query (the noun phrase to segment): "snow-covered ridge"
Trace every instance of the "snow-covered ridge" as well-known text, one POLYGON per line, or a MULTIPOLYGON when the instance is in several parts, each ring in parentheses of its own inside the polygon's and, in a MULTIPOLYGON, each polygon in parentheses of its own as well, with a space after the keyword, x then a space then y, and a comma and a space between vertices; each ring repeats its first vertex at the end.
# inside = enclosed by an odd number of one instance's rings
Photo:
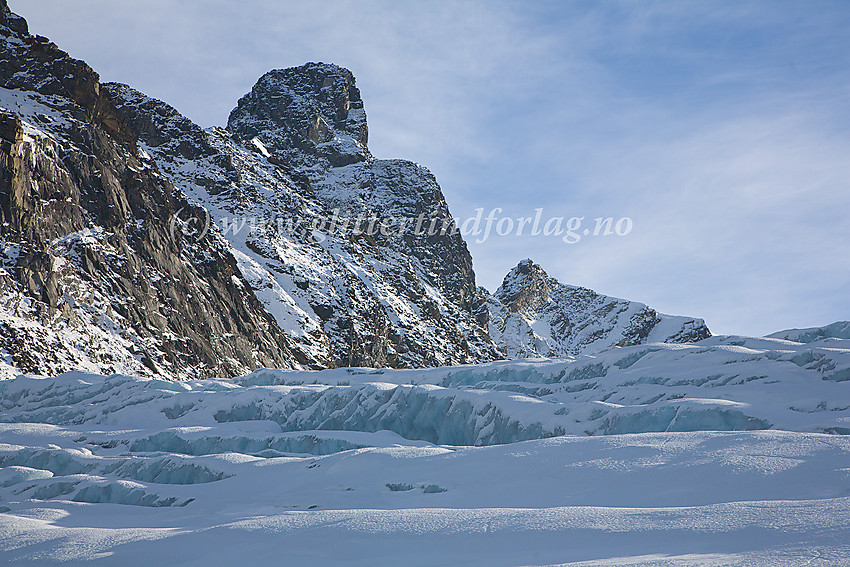
POLYGON ((25 373, 48 376, 71 370, 170 377, 230 376, 263 366, 293 367, 299 362, 288 349, 286 341, 248 286, 240 279, 238 269, 224 242, 212 235, 192 242, 177 242, 169 233, 169 219, 179 211, 193 210, 183 195, 170 184, 137 146, 134 131, 101 89, 97 73, 44 38, 27 34, 26 22, 10 13, 4 3, 0 8, 0 171, 4 180, 0 193, 0 368, 0 378, 25 373))
POLYGON ((820 341, 825 345, 830 342, 834 347, 843 344, 842 340, 850 340, 850 322, 846 321, 839 321, 825 326, 799 329, 791 329, 772 333, 767 337, 782 339, 804 343, 809 343, 820 341))

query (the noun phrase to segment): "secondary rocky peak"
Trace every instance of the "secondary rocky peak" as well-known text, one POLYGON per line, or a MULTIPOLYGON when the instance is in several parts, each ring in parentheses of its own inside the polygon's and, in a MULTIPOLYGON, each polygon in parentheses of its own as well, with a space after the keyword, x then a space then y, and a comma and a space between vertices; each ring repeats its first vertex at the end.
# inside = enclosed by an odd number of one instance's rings
POLYGON ((710 337, 710 332, 701 319, 660 314, 644 304, 606 296, 585 288, 563 284, 550 276, 538 265, 526 258, 508 273, 500 287, 489 300, 489 331, 491 336, 505 351, 509 358, 531 357, 572 356, 597 352, 617 346, 627 346, 651 342, 691 342, 710 337))
POLYGON ((548 301, 550 292, 549 277, 542 267, 535 263, 530 259, 523 259, 505 277, 502 284, 495 294, 498 299, 514 313, 523 313, 548 301))
POLYGON ((529 257, 525 259, 520 261, 515 268, 512 269, 510 273, 522 274, 527 275, 534 273, 541 273, 545 276, 545 272, 542 267, 532 261, 529 257))
POLYGON ((249 139, 256 137, 280 160, 291 165, 313 165, 320 161, 326 161, 328 165, 336 167, 371 159, 367 146, 368 131, 363 103, 352 72, 334 64, 308 63, 302 66, 270 71, 260 78, 249 93, 241 98, 228 119, 228 130, 249 139))

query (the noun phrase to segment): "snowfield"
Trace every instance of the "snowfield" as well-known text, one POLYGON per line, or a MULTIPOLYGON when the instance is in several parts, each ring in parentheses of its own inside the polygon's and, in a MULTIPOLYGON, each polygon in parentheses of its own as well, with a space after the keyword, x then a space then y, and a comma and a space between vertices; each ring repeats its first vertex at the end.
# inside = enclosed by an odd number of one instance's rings
POLYGON ((0 562, 17 564, 192 565, 835 565, 850 563, 850 340, 825 337, 808 342, 724 336, 689 344, 652 344, 614 349, 573 359, 516 361, 423 370, 334 369, 320 372, 261 370, 237 379, 177 382, 70 372, 56 378, 20 377, 0 383, 0 562))

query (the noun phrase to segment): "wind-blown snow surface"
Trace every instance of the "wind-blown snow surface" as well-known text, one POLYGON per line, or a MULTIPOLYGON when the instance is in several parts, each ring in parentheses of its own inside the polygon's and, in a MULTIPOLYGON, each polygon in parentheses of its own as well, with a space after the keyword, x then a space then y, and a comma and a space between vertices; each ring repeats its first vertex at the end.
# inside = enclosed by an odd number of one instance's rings
POLYGON ((316 372, 261 370, 237 379, 178 382, 72 373, 53 379, 17 378, 0 384, 0 562, 132 565, 170 564, 417 565, 688 564, 711 565, 850 565, 850 410, 850 347, 839 338, 822 345, 737 337, 713 337, 695 344, 652 344, 612 349, 595 356, 420 370, 339 369, 316 372))

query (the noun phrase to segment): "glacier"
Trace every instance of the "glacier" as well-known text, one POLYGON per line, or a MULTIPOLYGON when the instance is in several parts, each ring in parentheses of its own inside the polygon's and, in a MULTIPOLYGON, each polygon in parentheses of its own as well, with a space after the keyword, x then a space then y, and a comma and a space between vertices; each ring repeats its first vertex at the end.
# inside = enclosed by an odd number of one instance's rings
POLYGON ((850 341, 836 337, 806 343, 774 338, 716 336, 693 343, 652 343, 610 348, 594 355, 423 369, 342 368, 318 371, 263 369, 232 379, 170 381, 134 376, 71 372, 52 378, 21 376, 0 382, 0 561, 12 564, 176 564, 291 563, 300 565, 449 564, 490 565, 833 565, 850 563, 850 378, 850 341))

